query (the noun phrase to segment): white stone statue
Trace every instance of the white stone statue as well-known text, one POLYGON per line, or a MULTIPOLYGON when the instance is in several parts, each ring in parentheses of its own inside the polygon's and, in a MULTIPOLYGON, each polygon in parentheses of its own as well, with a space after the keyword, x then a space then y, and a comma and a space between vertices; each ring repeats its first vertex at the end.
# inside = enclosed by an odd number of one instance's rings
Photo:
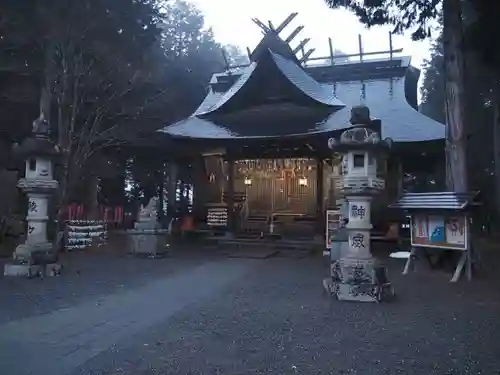
POLYGON ((166 231, 161 229, 161 226, 157 219, 158 203, 159 201, 157 197, 152 197, 146 206, 141 206, 138 219, 135 224, 133 229, 128 231, 129 234, 132 240, 132 253, 138 255, 144 255, 155 258, 165 255, 168 251, 165 241, 165 235, 166 231))
POLYGON ((152 216, 156 220, 157 207, 158 199, 157 197, 152 197, 154 198, 151 198, 146 206, 141 205, 141 208, 139 214, 139 221, 144 221, 140 219, 150 219, 152 216))
POLYGON ((158 197, 152 197, 146 206, 142 206, 139 212, 139 216, 135 226, 136 229, 156 229, 158 225, 157 216, 158 197))

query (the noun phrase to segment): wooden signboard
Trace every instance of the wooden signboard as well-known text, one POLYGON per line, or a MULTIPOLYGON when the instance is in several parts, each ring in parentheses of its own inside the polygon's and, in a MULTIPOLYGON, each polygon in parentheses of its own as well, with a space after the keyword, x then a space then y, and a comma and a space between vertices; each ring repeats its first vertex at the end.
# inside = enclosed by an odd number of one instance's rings
POLYGON ((208 208, 207 217, 207 225, 211 227, 227 227, 228 217, 227 207, 218 207, 214 206, 216 207, 210 207, 208 208))
POLYGON ((331 250, 331 239, 334 234, 339 230, 342 218, 341 212, 338 210, 326 210, 326 228, 325 241, 326 249, 331 250))
POLYGON ((412 216, 411 223, 411 242, 412 246, 458 250, 464 251, 468 250, 468 222, 466 216, 462 214, 458 214, 449 216, 429 215, 423 215, 420 214, 412 216))

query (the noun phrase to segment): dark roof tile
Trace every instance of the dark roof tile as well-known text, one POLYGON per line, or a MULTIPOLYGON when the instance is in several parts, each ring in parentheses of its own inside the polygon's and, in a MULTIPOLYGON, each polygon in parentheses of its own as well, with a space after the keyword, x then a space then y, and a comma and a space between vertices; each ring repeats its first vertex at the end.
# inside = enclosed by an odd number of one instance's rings
POLYGON ((340 107, 346 106, 338 99, 336 97, 333 90, 333 85, 321 84, 305 72, 302 67, 298 66, 295 62, 288 60, 277 54, 270 51, 272 57, 279 69, 288 79, 292 83, 305 94, 320 103, 331 106, 340 107))
POLYGON ((218 109, 219 109, 233 97, 248 81, 257 67, 257 63, 252 63, 247 67, 236 81, 234 85, 226 92, 222 95, 219 101, 214 103, 211 107, 207 108, 204 112, 199 112, 195 115, 200 115, 216 111, 218 109))
MULTIPOLYGON (((362 83, 358 81, 336 83, 336 93, 340 99, 351 107, 362 104, 369 106, 371 117, 382 120, 382 136, 391 138, 397 142, 425 141, 445 138, 445 129, 444 125, 433 120, 412 108, 406 100, 405 89, 405 78, 391 79, 372 80, 362 83)), ((345 128, 350 118, 350 109, 346 108, 335 113, 324 123, 317 130, 328 131, 345 128)))
POLYGON ((379 118, 382 122, 382 136, 391 138, 397 142, 410 142, 443 139, 445 135, 445 126, 418 112, 408 103, 407 98, 414 96, 417 91, 418 74, 414 74, 416 70, 409 65, 409 58, 402 58, 389 61, 379 61, 347 64, 328 67, 330 71, 325 67, 307 68, 313 75, 322 77, 323 83, 319 83, 309 76, 303 69, 279 55, 271 52, 272 57, 278 67, 289 80, 304 93, 322 103, 331 100, 330 111, 315 109, 307 109, 294 105, 279 104, 272 106, 263 106, 248 110, 238 111, 222 116, 214 116, 209 120, 196 117, 207 113, 212 112, 230 99, 250 78, 258 63, 254 63, 245 69, 232 88, 225 93, 210 91, 204 101, 192 116, 175 124, 165 127, 161 131, 174 136, 219 139, 247 137, 279 137, 302 134, 328 132, 344 129, 349 126, 350 108, 362 104, 367 105, 370 109, 372 118, 379 118), (339 69, 350 73, 343 78, 334 72, 339 69), (347 80, 354 77, 363 77, 363 80, 347 80), (338 110, 342 103, 348 106, 338 110), (328 75, 338 77, 333 81, 328 75))
POLYGON ((432 210, 463 210, 470 204, 471 204, 478 194, 478 192, 461 193, 451 192, 433 192, 429 193, 407 193, 398 200, 389 206, 391 208, 399 208, 407 210, 423 209, 432 210))

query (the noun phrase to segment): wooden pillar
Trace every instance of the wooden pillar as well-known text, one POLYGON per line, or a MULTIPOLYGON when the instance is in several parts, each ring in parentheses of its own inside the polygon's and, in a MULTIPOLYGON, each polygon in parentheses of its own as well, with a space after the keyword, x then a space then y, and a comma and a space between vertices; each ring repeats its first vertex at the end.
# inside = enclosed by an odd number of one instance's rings
POLYGON ((181 166, 177 165, 178 171, 178 175, 177 180, 179 180, 179 200, 178 205, 181 215, 186 215, 188 211, 189 201, 188 195, 189 193, 188 189, 189 179, 189 169, 188 165, 185 160, 181 166))
POLYGON ((441 191, 445 191, 446 189, 446 164, 444 159, 445 159, 444 155, 440 154, 438 154, 437 156, 436 154, 435 165, 435 177, 436 187, 435 185, 436 190, 441 191))
POLYGON ((236 219, 234 207, 234 178, 235 166, 234 159, 231 157, 227 159, 227 172, 226 187, 225 192, 226 190, 226 201, 228 213, 228 232, 231 236, 235 231, 235 221, 236 219))
POLYGON ((87 185, 85 201, 85 212, 87 219, 94 220, 99 219, 100 214, 99 209, 99 205, 98 201, 100 178, 95 174, 91 174, 86 181, 87 185))
POLYGON ((163 225, 164 221, 164 199, 165 177, 165 163, 161 163, 161 164, 158 171, 158 177, 157 175, 158 181, 157 180, 158 186, 158 194, 159 210, 157 214, 158 221, 163 225))
POLYGON ((403 195, 404 191, 404 183, 403 185, 404 179, 404 174, 403 165, 401 161, 397 159, 397 173, 396 171, 397 177, 397 198, 401 197, 403 195))
POLYGON ((318 158, 316 164, 316 190, 317 188, 316 195, 316 236, 323 238, 325 221, 324 218, 324 209, 323 205, 324 199, 323 200, 324 194, 324 173, 323 162, 321 158, 318 158))
POLYGON ((171 160, 168 163, 168 176, 167 199, 167 211, 169 219, 171 219, 174 217, 176 209, 176 193, 178 174, 177 165, 175 161, 171 160))
POLYGON ((201 213, 204 212, 208 187, 207 184, 207 174, 205 170, 204 161, 203 157, 199 156, 201 157, 196 157, 193 161, 192 175, 193 191, 193 211, 196 216, 201 216, 201 213))
POLYGON ((393 202, 397 200, 401 195, 403 190, 402 181, 402 165, 399 157, 394 154, 391 154, 386 157, 382 159, 385 164, 385 169, 380 171, 380 176, 383 176, 386 186, 383 192, 381 192, 380 197, 382 201, 386 201, 388 204, 393 202))

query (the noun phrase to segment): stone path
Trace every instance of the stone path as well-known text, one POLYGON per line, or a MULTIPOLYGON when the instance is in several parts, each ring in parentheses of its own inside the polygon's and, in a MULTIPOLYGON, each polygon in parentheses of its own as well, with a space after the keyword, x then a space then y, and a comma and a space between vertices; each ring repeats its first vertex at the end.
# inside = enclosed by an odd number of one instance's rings
MULTIPOLYGON (((438 272, 419 272, 405 277, 401 277, 402 263, 391 262, 390 275, 400 298, 393 304, 365 304, 334 301, 322 295, 321 280, 328 272, 326 261, 319 258, 297 260, 278 258, 262 260, 228 259, 185 254, 182 259, 174 257, 155 261, 109 257, 109 261, 91 262, 81 268, 81 276, 69 274, 54 279, 36 280, 0 280, 1 312, 0 317, 0 375, 188 375, 318 374, 335 375, 483 375, 500 375, 500 278, 494 275, 454 284, 448 282, 450 275, 438 272), (4 316, 13 316, 24 306, 31 310, 38 297, 19 304, 16 300, 33 289, 40 293, 44 290, 56 308, 50 309, 46 302, 42 308, 24 314, 22 320, 1 320, 3 310, 11 311, 11 304, 17 307, 4 316), (84 290, 61 309, 58 301, 78 292, 84 290)), ((83 265, 83 258, 75 263, 83 265)))
POLYGON ((119 345, 92 358, 71 375, 298 375, 496 375, 500 373, 500 284, 490 280, 463 281, 454 285, 448 282, 450 274, 420 272, 407 277, 400 276, 402 264, 394 262, 390 274, 399 295, 398 301, 390 304, 371 304, 341 302, 328 299, 322 294, 321 279, 327 272, 327 265, 320 259, 271 259, 260 261, 243 277, 203 301, 200 305, 181 310, 170 318, 122 341, 119 345))
MULTIPOLYGON (((192 254, 188 252, 173 255, 163 259, 141 259, 128 255, 120 248, 116 246, 104 249, 100 247, 94 251, 86 251, 63 254, 62 261, 64 268, 61 277, 49 277, 42 280, 0 276, 0 297, 3 301, 8 299, 8 304, 0 302, 0 324, 11 321, 48 313, 59 309, 71 307, 99 297, 121 292, 144 286, 159 279, 182 272, 217 258, 213 254, 205 253, 192 254)), ((0 269, 3 262, 0 259, 0 269)))
POLYGON ((158 324, 182 309, 215 293, 226 285, 242 277, 255 263, 250 260, 223 260, 204 264, 184 273, 179 273, 167 278, 161 279, 134 290, 110 295, 66 309, 62 309, 48 314, 10 322, 0 326, 0 374, 25 375, 38 374, 63 375, 69 373, 99 353, 109 349, 123 340, 131 337, 147 328, 158 324))

